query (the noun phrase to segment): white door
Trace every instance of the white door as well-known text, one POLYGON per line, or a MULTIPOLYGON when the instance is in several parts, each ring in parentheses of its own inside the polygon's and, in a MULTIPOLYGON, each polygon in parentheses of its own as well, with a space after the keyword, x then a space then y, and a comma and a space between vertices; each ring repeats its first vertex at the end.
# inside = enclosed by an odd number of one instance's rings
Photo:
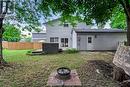
POLYGON ((94 36, 90 35, 88 35, 87 38, 87 50, 94 50, 93 44, 94 36))

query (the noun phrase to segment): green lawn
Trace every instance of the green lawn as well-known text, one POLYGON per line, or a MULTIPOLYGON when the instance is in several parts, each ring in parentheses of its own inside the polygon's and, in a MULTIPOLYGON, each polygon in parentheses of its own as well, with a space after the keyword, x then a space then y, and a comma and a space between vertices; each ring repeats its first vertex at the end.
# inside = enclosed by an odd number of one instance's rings
POLYGON ((36 61, 41 62, 44 64, 45 63, 49 63, 47 62, 51 63, 55 63, 55 65, 57 64, 63 66, 74 67, 78 67, 80 63, 81 65, 83 61, 84 63, 84 61, 81 57, 81 60, 78 55, 79 54, 73 54, 75 55, 71 54, 64 54, 66 53, 60 54, 52 54, 44 55, 36 56, 32 56, 26 55, 26 52, 29 50, 4 50, 4 59, 8 62, 10 62, 21 63, 19 64, 24 63, 31 63, 29 62, 33 63, 33 62, 35 63, 36 61))
POLYGON ((30 59, 25 55, 28 50, 4 50, 3 53, 4 53, 4 57, 7 62, 14 62, 18 61, 30 59))
POLYGON ((36 56, 30 56, 26 55, 27 50, 4 50, 4 57, 7 62, 12 66, 10 67, 6 67, 2 70, 0 70, 1 74, 0 75, 0 87, 46 87, 46 84, 49 76, 51 72, 55 71, 58 67, 62 67, 63 66, 68 67, 72 69, 76 69, 78 73, 82 83, 83 87, 95 87, 97 86, 93 86, 93 80, 91 79, 95 79, 94 81, 98 80, 94 84, 99 85, 96 87, 110 87, 111 84, 111 87, 118 87, 118 86, 117 82, 113 81, 111 78, 107 78, 102 75, 98 75, 95 71, 96 71, 93 65, 94 64, 90 65, 88 61, 93 60, 101 60, 108 63, 111 63, 113 57, 113 53, 109 52, 89 52, 72 54, 68 54, 64 53, 60 54, 55 54, 36 56), (92 74, 94 75, 91 75, 92 74))

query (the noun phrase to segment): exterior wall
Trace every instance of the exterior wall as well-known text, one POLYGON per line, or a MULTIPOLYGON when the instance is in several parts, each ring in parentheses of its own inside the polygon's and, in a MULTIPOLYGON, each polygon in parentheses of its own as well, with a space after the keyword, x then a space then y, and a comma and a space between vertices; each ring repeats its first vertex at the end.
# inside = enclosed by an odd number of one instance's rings
POLYGON ((47 24, 46 26, 47 38, 47 42, 50 43, 50 37, 59 37, 59 43, 58 41, 59 45, 59 49, 60 48, 64 50, 68 48, 71 48, 72 46, 72 39, 71 34, 72 36, 72 26, 69 25, 69 27, 64 27, 63 24, 62 26, 60 21, 54 21, 52 24, 52 25, 47 24), (68 47, 61 47, 61 38, 68 38, 68 47))
MULTIPOLYGON (((52 21, 51 24, 46 24, 45 27, 46 25, 47 39, 46 40, 49 44, 50 42, 50 37, 59 37, 59 43, 58 41, 59 45, 59 49, 60 48, 64 50, 68 48, 77 48, 77 40, 76 36, 77 38, 76 34, 77 33, 73 34, 74 30, 73 32, 73 28, 69 23, 69 27, 65 27, 61 24, 60 20, 54 20, 56 21, 52 21), (69 46, 67 47, 62 47, 60 46, 61 42, 61 38, 68 38, 68 42, 69 46)), ((78 23, 76 27, 74 28, 82 28, 87 29, 85 28, 90 28, 90 26, 88 26, 84 23, 78 23)))
POLYGON ((73 29, 72 40, 72 48, 78 49, 77 48, 77 34, 73 29))
POLYGON ((32 33, 32 41, 35 42, 44 41, 45 43, 46 39, 46 33, 32 33))
POLYGON ((119 42, 125 41, 126 39, 126 34, 124 33, 78 33, 78 37, 80 38, 80 41, 77 41, 77 45, 78 43, 77 48, 80 50, 87 50, 87 35, 93 35, 94 38, 93 43, 93 50, 116 50, 119 42))

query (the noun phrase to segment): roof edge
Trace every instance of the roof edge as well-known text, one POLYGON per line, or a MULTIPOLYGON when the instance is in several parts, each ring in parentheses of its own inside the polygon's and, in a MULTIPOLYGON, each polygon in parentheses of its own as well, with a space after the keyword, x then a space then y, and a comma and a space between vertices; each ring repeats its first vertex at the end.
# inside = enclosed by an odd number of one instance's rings
POLYGON ((126 33, 127 31, 128 30, 115 29, 74 29, 75 32, 80 33, 126 33))

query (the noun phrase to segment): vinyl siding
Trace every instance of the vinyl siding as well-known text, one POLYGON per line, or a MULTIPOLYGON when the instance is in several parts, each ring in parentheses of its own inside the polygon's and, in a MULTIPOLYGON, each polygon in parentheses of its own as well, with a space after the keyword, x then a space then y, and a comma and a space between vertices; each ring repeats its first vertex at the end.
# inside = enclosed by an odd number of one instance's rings
POLYGON ((37 42, 42 40, 46 41, 46 33, 32 33, 32 41, 35 42, 36 41, 37 42))
POLYGON ((94 50, 116 50, 119 42, 126 41, 126 33, 78 33, 78 37, 82 38, 81 39, 80 43, 79 41, 77 42, 81 44, 79 45, 77 45, 79 50, 87 50, 87 40, 86 36, 89 35, 93 35, 94 36, 94 40, 93 44, 94 50))
POLYGON ((59 43, 58 41, 59 45, 59 49, 60 48, 64 50, 68 48, 71 48, 72 46, 72 37, 71 36, 72 32, 71 34, 72 30, 72 26, 69 25, 69 27, 64 27, 63 25, 59 25, 61 24, 60 21, 55 21, 51 24, 54 24, 52 25, 47 24, 46 26, 47 38, 47 42, 50 43, 50 37, 59 37, 59 43), (68 38, 68 47, 61 47, 61 38, 68 38))

